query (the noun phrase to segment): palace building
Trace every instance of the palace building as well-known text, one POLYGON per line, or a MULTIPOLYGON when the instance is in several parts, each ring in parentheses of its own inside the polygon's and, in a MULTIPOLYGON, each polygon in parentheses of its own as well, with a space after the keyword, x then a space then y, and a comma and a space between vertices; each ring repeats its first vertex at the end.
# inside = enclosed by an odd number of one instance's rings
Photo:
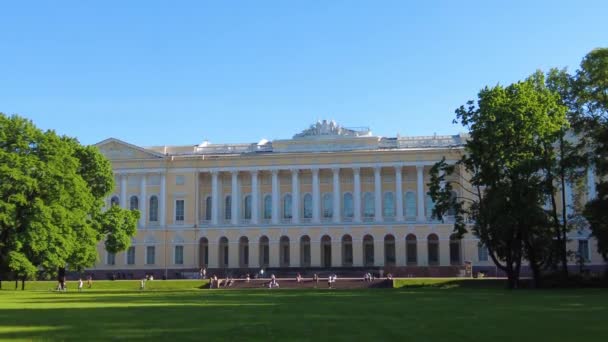
MULTIPOLYGON (((240 144, 212 144, 207 142, 197 145, 140 147, 112 138, 102 141, 96 145, 112 164, 116 179, 116 188, 107 203, 141 211, 138 231, 127 251, 115 255, 104 251, 103 242, 99 245, 99 261, 90 271, 101 277, 116 274, 138 277, 145 273, 172 278, 190 275, 204 267, 210 272, 256 273, 261 267, 280 271, 320 269, 362 270, 388 270, 402 276, 452 276, 461 274, 465 262, 473 264, 473 269, 497 274, 487 251, 472 234, 458 240, 453 234, 453 223, 449 216, 440 221, 432 220, 433 202, 428 194, 429 171, 433 164, 445 157, 448 162, 455 163, 462 154, 466 135, 407 137, 378 137, 366 128, 345 128, 325 119, 289 139, 240 144)), ((571 238, 572 249, 582 255, 588 265, 604 265, 587 230, 574 231, 571 238)), ((594 174, 589 172, 585 199, 595 195, 594 174)), ((566 190, 570 208, 576 199, 571 188, 566 190)))

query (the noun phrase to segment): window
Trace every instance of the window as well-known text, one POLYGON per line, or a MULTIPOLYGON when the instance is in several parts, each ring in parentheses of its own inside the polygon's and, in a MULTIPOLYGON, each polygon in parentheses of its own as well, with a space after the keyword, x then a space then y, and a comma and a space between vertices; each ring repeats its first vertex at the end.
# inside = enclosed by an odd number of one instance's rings
POLYGON ((119 205, 120 202, 118 197, 117 196, 113 196, 111 199, 111 205, 119 205))
POLYGON ((146 264, 151 265, 155 264, 155 246, 147 246, 146 249, 146 264))
POLYGON ((416 198, 414 193, 412 192, 407 192, 405 195, 405 208, 404 213, 405 211, 405 217, 409 218, 413 218, 417 216, 416 211, 417 210, 416 205, 416 198))
POLYGON ((385 256, 384 261, 386 266, 394 266, 396 262, 396 257, 395 240, 394 236, 389 234, 390 235, 385 236, 384 241, 384 248, 385 256))
POLYGON ((384 194, 383 203, 383 216, 386 217, 394 217, 395 215, 395 210, 394 197, 392 192, 388 192, 384 194))
POLYGON ((331 193, 327 193, 323 195, 322 205, 323 207, 323 217, 326 218, 331 218, 333 215, 333 208, 332 195, 331 193))
POLYGON ((150 199, 149 217, 149 221, 152 222, 157 222, 158 220, 158 200, 157 196, 152 196, 150 199))
POLYGON ((231 196, 227 196, 225 199, 225 207, 224 205, 225 213, 225 220, 231 220, 231 200, 231 196))
POLYGON ((437 235, 433 234, 432 234, 427 237, 428 248, 428 261, 429 265, 433 265, 435 266, 439 264, 439 243, 437 235))
POLYGON ((252 215, 252 199, 251 195, 247 195, 244 199, 244 209, 243 213, 244 215, 244 219, 251 219, 252 215))
POLYGON ((181 222, 179 221, 184 221, 184 200, 176 200, 175 203, 175 221, 181 222))
POLYGON ((409 234, 406 238, 406 259, 407 265, 416 265, 417 263, 417 239, 415 235, 411 234, 409 234))
POLYGON ((137 210, 139 209, 138 200, 137 196, 131 196, 130 199, 130 210, 137 210))
POLYGON ((264 210, 263 215, 264 213, 264 219, 270 219, 272 216, 272 198, 270 195, 266 195, 264 198, 264 210))
POLYGON ((185 177, 182 175, 177 175, 176 178, 176 185, 184 185, 185 183, 185 177))
POLYGON ((451 265, 460 265, 461 263, 461 241, 459 237, 454 234, 453 233, 450 237, 450 261, 451 265))
POLYGON ((589 250, 588 240, 578 240, 578 252, 579 258, 580 258, 584 261, 590 261, 589 250))
POLYGON ((433 210, 435 206, 434 202, 429 194, 427 193, 425 200, 426 216, 429 219, 433 218, 432 217, 433 210))
POLYGON ((259 262, 261 267, 268 267, 269 263, 269 240, 266 236, 262 236, 259 241, 259 256, 260 258, 259 262))
POLYGON ((205 220, 209 221, 210 220, 212 219, 212 198, 211 196, 207 196, 205 200, 205 220))
MULTIPOLYGON (((450 216, 455 216, 456 214, 456 210, 455 206, 450 205, 449 210, 448 208, 447 215, 450 216)), ((455 191, 451 191, 451 196, 450 201, 451 203, 455 203, 457 200, 457 194, 455 191)))
POLYGON ((115 253, 107 252, 107 259, 106 261, 107 265, 115 265, 115 253))
POLYGON ((290 194, 286 194, 283 199, 283 218, 288 219, 292 218, 292 198, 290 194))
POLYGON ((134 246, 130 246, 127 250, 127 265, 134 265, 135 263, 135 248, 134 246))
POLYGON ((219 267, 224 268, 228 267, 229 263, 229 242, 227 238, 225 237, 221 237, 219 241, 219 246, 218 250, 219 256, 219 267))
POLYGON ((486 246, 480 243, 479 245, 478 243, 478 261, 488 261, 488 250, 486 246))
POLYGON ((300 266, 303 267, 309 267, 311 262, 310 238, 309 236, 305 235, 301 237, 300 242, 300 266))
POLYGON ((283 235, 280 239, 280 266, 283 267, 288 267, 290 264, 290 241, 288 237, 283 235))
POLYGON ((364 194, 364 212, 363 210, 364 217, 369 218, 374 217, 375 213, 374 198, 373 194, 368 192, 364 194))
POLYGON ((176 246, 175 247, 174 256, 175 264, 178 265, 182 265, 183 263, 183 246, 179 245, 178 245, 176 246))
POLYGON ((312 196, 311 194, 307 194, 304 196, 303 211, 304 211, 303 216, 305 218, 312 218, 313 209, 312 206, 312 196))
POLYGON ((346 193, 344 194, 343 207, 343 216, 346 218, 352 218, 354 215, 354 210, 353 206, 354 204, 353 199, 353 195, 350 193, 346 193))

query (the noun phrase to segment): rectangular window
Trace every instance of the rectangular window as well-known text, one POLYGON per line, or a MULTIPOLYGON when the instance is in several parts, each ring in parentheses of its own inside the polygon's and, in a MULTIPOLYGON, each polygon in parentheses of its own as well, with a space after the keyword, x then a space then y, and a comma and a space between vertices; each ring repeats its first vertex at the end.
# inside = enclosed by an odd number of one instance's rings
POLYGON ((176 179, 176 185, 184 185, 185 183, 185 176, 181 175, 177 175, 175 179, 176 179))
POLYGON ((149 175, 147 181, 148 184, 152 186, 156 186, 160 185, 160 181, 161 179, 160 175, 149 175))
POLYGON ((151 265, 155 264, 155 246, 147 246, 146 249, 146 264, 151 265))
POLYGON ((482 244, 479 244, 478 247, 478 260, 481 261, 488 261, 488 251, 487 247, 482 244))
POLYGON ((107 252, 107 265, 115 265, 115 253, 107 252))
POLYGON ((178 265, 182 265, 183 263, 183 246, 179 245, 181 246, 175 246, 175 256, 174 254, 175 264, 178 265))
POLYGON ((132 246, 128 248, 127 253, 127 265, 134 265, 135 263, 135 248, 136 247, 132 246))
POLYGON ((579 240, 578 243, 578 255, 585 261, 590 261, 589 251, 588 240, 579 240))
POLYGON ((184 200, 176 200, 175 203, 175 221, 184 221, 184 200))

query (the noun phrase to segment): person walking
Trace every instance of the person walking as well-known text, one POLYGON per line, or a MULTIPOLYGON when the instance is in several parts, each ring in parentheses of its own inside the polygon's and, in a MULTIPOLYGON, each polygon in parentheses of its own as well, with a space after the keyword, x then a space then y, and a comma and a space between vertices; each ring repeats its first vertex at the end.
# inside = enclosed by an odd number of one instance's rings
POLYGON ((78 292, 82 292, 83 285, 84 285, 82 278, 79 279, 78 288, 78 292))

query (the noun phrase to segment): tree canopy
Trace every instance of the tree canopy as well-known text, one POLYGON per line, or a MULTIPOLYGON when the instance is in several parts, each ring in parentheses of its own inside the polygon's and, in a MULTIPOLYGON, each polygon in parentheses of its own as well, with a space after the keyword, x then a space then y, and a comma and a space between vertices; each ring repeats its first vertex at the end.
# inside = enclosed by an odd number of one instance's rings
POLYGON ((83 146, 75 139, 58 135, 53 130, 42 131, 30 121, 18 116, 10 116, 0 113, 0 271, 12 271, 20 277, 30 277, 38 270, 45 270, 52 273, 57 269, 67 267, 74 270, 80 270, 93 264, 97 257, 96 245, 104 239, 109 250, 118 251, 128 247, 129 237, 134 234, 139 213, 116 208, 104 211, 104 199, 114 187, 113 175, 110 163, 95 147, 83 146))

